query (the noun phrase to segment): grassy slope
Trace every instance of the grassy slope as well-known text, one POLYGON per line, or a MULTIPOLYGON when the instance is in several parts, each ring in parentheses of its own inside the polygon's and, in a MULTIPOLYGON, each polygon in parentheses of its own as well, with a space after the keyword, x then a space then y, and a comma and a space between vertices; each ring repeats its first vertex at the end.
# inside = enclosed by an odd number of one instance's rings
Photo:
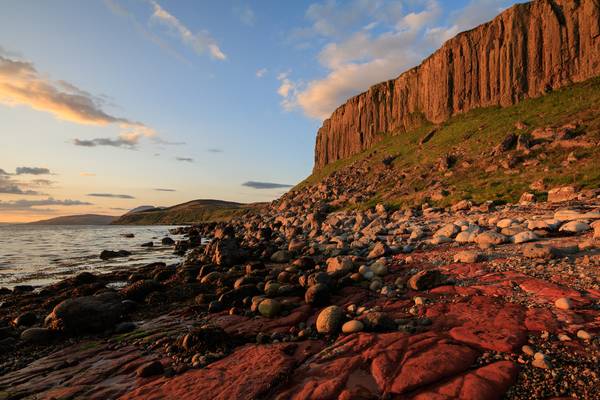
MULTIPOLYGON (((465 198, 477 201, 494 200, 515 201, 535 181, 542 178, 548 186, 575 183, 584 187, 598 187, 600 183, 600 149, 596 147, 591 149, 572 149, 581 160, 567 167, 560 164, 571 150, 546 148, 542 150, 548 157, 537 166, 531 167, 518 166, 519 174, 507 175, 502 168, 495 172, 485 172, 485 162, 476 163, 479 156, 499 143, 508 134, 517 130, 513 127, 517 121, 524 121, 529 127, 525 132, 530 132, 537 127, 559 126, 577 121, 589 139, 600 140, 600 78, 596 78, 538 98, 526 100, 517 105, 507 108, 494 107, 479 109, 454 117, 439 127, 433 138, 423 145, 419 145, 420 140, 432 129, 433 125, 427 125, 413 131, 396 135, 388 133, 377 146, 347 159, 338 161, 313 174, 296 188, 316 183, 325 177, 357 161, 365 160, 377 166, 387 156, 397 156, 392 167, 400 173, 410 171, 402 186, 407 186, 413 194, 402 193, 398 188, 382 187, 377 195, 369 203, 380 201, 393 205, 413 204, 423 200, 416 192, 426 190, 435 179, 452 189, 448 197, 438 203, 443 205, 465 198), (466 160, 475 164, 470 168, 453 168, 453 175, 448 177, 435 172, 435 162, 446 153, 460 153, 459 162, 466 160)), ((487 163, 496 161, 488 158, 487 163)))
POLYGON ((113 223, 116 224, 151 225, 154 224, 188 224, 206 222, 213 222, 224 221, 236 216, 242 215, 251 208, 260 206, 260 204, 250 205, 214 200, 196 200, 190 202, 159 210, 155 209, 127 214, 126 214, 113 223))

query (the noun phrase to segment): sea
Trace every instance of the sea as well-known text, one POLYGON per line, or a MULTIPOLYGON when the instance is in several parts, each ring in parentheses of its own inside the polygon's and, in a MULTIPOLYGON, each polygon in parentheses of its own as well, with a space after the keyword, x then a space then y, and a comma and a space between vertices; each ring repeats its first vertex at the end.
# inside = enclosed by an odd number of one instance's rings
POLYGON ((173 246, 161 246, 161 239, 168 236, 175 240, 181 239, 180 235, 171 235, 168 230, 177 226, 45 226, 21 224, 23 225, 0 225, 0 287, 12 288, 17 285, 45 286, 86 271, 99 274, 115 271, 120 268, 140 266, 153 262, 160 261, 171 264, 181 261, 181 257, 174 254, 173 246), (101 260, 99 256, 102 250, 126 250, 132 253, 129 257, 101 260), (154 248, 141 247, 142 243, 154 241, 154 248))

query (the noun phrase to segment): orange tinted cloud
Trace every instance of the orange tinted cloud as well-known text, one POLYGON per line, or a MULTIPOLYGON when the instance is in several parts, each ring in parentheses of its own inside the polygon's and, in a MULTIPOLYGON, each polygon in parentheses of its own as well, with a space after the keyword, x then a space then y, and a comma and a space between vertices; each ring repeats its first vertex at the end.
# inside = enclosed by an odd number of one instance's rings
POLYGON ((41 76, 32 63, 16 60, 0 55, 0 103, 12 106, 28 106, 36 110, 50 113, 59 119, 80 124, 102 126, 112 124, 118 124, 125 132, 121 134, 130 138, 134 136, 138 137, 142 136, 149 137, 155 136, 155 132, 141 123, 128 120, 128 119, 111 115, 101 109, 101 100, 65 81, 53 82, 41 76))

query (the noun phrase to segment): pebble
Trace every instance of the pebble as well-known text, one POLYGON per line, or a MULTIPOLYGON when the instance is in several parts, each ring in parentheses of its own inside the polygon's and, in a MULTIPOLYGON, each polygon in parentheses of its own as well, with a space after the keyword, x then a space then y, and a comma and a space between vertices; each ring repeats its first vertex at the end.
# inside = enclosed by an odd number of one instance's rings
POLYGON ((563 297, 564 298, 560 298, 555 301, 555 307, 559 309, 565 310, 569 310, 573 308, 573 304, 571 300, 569 298, 563 297))
POLYGON ((535 353, 534 349, 530 346, 528 345, 524 345, 523 347, 522 345, 522 350, 526 355, 533 356, 535 353))
POLYGON ((343 334, 348 334, 355 333, 363 331, 364 327, 364 324, 360 321, 356 320, 352 320, 343 324, 342 329, 343 334))
POLYGON ((586 340, 591 340, 593 337, 594 336, 590 333, 584 330, 580 330, 577 332, 577 336, 579 339, 586 340))

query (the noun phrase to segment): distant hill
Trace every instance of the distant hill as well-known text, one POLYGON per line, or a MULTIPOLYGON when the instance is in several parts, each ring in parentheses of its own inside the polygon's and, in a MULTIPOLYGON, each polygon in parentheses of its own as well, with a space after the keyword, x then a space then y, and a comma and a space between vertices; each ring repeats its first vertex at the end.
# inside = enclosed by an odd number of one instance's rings
POLYGON ((245 204, 218 200, 202 199, 188 202, 170 207, 162 208, 151 208, 134 212, 130 212, 113 221, 113 224, 138 225, 142 225, 163 224, 167 225, 176 224, 191 224, 195 223, 224 221, 236 216, 244 214, 248 210, 261 207, 264 203, 245 204))
POLYGON ((81 215, 63 216, 29 223, 35 225, 108 225, 112 223, 112 222, 119 217, 113 216, 91 214, 81 215))
POLYGON ((128 211, 125 215, 129 214, 134 213, 145 211, 154 210, 158 211, 159 210, 164 209, 164 207, 157 207, 149 205, 143 205, 134 208, 128 211))

